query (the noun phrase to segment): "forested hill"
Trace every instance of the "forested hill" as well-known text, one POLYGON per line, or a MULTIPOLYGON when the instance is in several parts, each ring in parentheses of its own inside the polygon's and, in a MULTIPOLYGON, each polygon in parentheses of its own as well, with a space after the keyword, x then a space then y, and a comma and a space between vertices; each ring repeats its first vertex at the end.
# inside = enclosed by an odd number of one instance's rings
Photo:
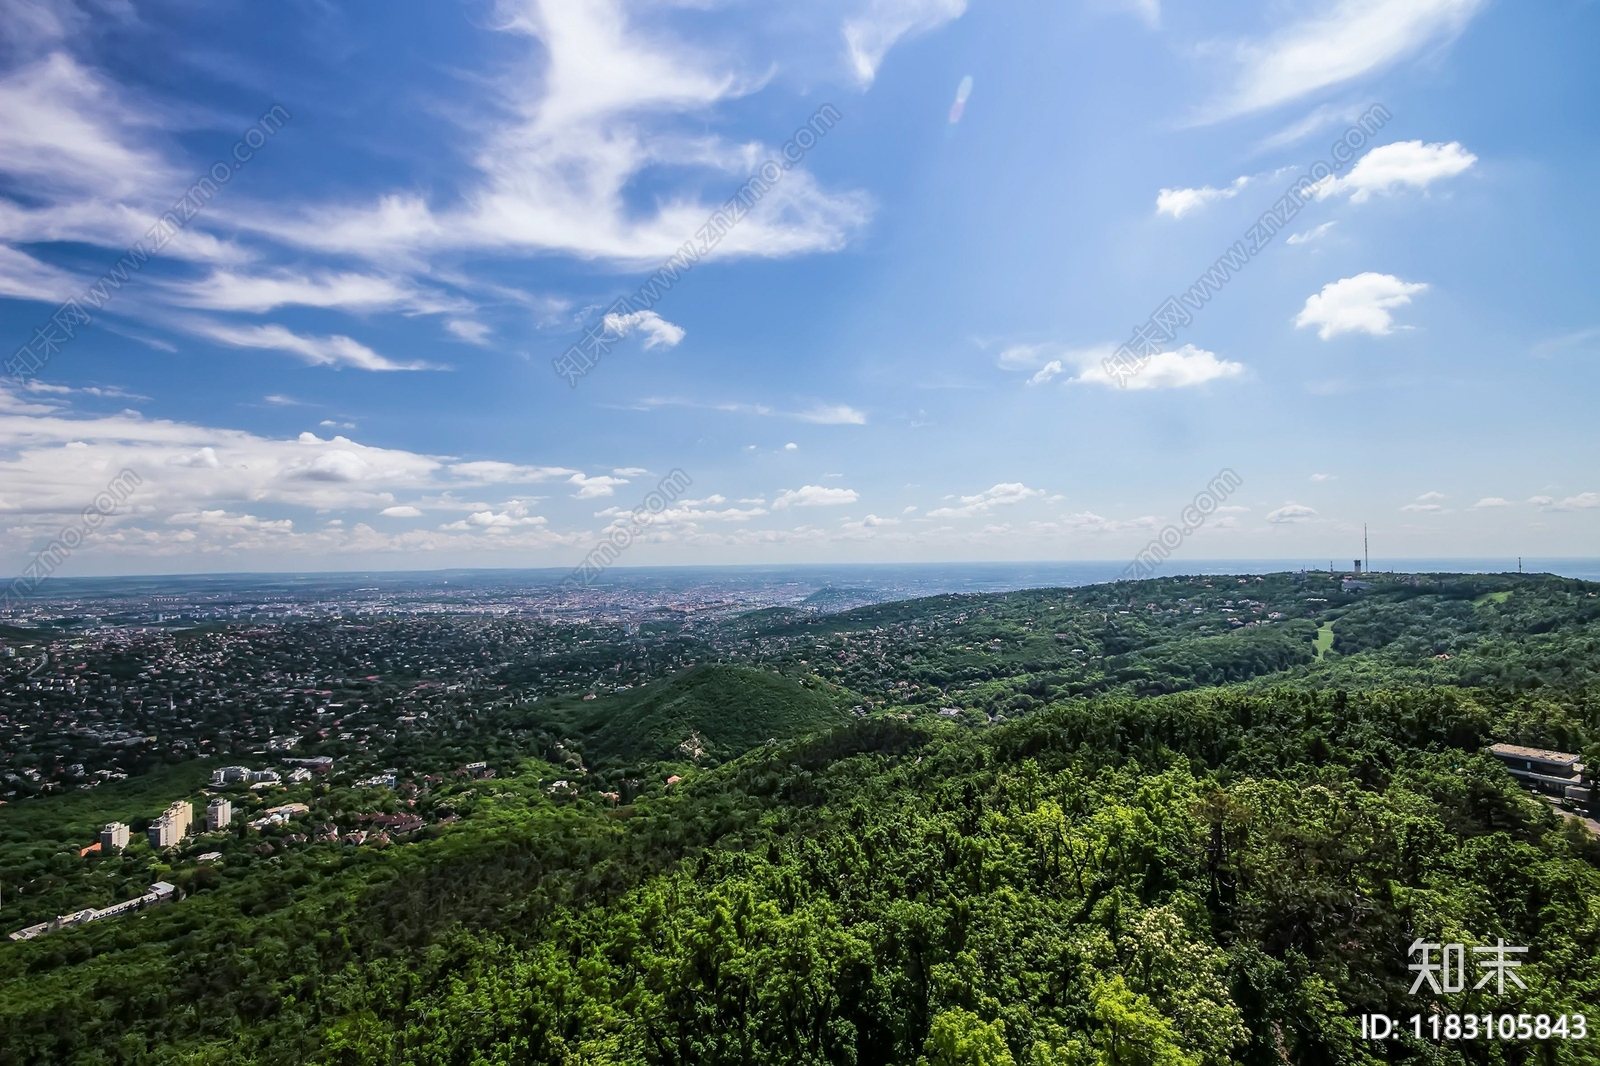
MULTIPOLYGON (((891 604, 833 615, 745 617, 718 640, 715 664, 621 693, 519 705, 514 732, 530 749, 488 779, 428 780, 410 803, 380 787, 387 809, 449 815, 383 848, 293 838, 302 821, 130 858, 180 886, 179 902, 0 948, 0 1063, 890 1063, 981 1066, 1597 1062, 1596 1044, 1574 1034, 1600 1020, 1600 846, 1584 827, 1520 787, 1485 747, 1497 739, 1600 754, 1596 586, 1544 577, 1381 577, 1349 590, 1321 574, 1161 581, 891 604), (1408 947, 1417 942, 1527 946, 1517 986, 1411 995, 1408 947), (1429 1016, 1434 1012, 1565 1017, 1563 1036, 1498 1041, 1363 1037, 1360 1015, 1429 1016), (196 865, 200 848, 218 848, 222 862, 196 865)), ((360 790, 335 784, 305 790, 310 822, 362 801, 360 790)), ((10 826, 41 826, 58 798, 0 810, 0 857, 10 826)), ((68 885, 86 859, 45 855, 68 885)))
POLYGON ((738 654, 804 668, 886 703, 960 702, 994 714, 1032 710, 1055 699, 1115 692, 1148 695, 1257 679, 1350 687, 1406 682, 1493 687, 1500 690, 1583 689, 1593 684, 1600 666, 1600 585, 1546 575, 1371 575, 1360 581, 1313 572, 1242 577, 1187 577, 1002 594, 947 596, 872 606, 833 615, 755 614, 737 628, 738 654))

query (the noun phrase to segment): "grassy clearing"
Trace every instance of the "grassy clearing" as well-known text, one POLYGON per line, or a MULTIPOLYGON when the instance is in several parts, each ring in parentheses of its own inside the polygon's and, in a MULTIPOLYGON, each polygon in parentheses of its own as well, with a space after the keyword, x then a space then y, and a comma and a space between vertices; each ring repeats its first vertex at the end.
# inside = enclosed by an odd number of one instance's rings
POLYGON ((1322 659, 1327 651, 1332 649, 1334 638, 1334 628, 1332 622, 1324 622, 1318 629, 1314 643, 1315 655, 1318 660, 1322 659))

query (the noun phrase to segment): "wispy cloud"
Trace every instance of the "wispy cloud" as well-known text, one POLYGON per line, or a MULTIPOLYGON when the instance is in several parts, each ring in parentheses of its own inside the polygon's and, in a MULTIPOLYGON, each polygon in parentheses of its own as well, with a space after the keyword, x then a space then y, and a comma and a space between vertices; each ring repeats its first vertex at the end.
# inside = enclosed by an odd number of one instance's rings
POLYGON ((1333 220, 1317 225, 1311 229, 1290 235, 1285 241, 1290 245, 1296 245, 1310 243, 1319 239, 1324 236, 1337 224, 1333 220))
POLYGON ((862 86, 871 84, 884 57, 897 41, 906 36, 934 29, 961 16, 966 9, 966 0, 869 0, 858 13, 846 19, 842 30, 852 70, 862 86))
POLYGON ((1156 203, 1157 212, 1178 219, 1199 208, 1214 202, 1235 197, 1250 183, 1249 176, 1241 176, 1228 186, 1221 188, 1206 186, 1195 188, 1164 188, 1159 190, 1156 203))
POLYGON ((279 324, 239 326, 209 321, 191 321, 186 324, 190 331, 231 347, 282 351, 296 354, 310 364, 339 367, 343 366, 372 371, 403 371, 436 369, 420 361, 398 362, 387 358, 348 336, 340 335, 317 337, 297 334, 279 324))
POLYGON ((606 332, 620 339, 639 331, 645 338, 643 346, 647 349, 659 346, 674 347, 684 339, 686 333, 683 328, 664 319, 655 311, 644 310, 623 314, 606 314, 602 321, 606 332))
POLYGON ((1241 42, 1235 50, 1240 68, 1234 89, 1205 114, 1211 120, 1267 109, 1374 72, 1437 41, 1446 40, 1458 33, 1484 4, 1482 0, 1338 0, 1266 39, 1241 42))

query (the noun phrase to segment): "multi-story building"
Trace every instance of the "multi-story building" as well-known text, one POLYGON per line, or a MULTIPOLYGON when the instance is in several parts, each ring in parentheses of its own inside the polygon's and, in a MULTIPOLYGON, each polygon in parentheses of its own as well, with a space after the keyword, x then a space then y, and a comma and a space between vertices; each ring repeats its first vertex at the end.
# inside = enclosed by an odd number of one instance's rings
POLYGON ((176 801, 149 827, 148 836, 151 847, 161 849, 178 845, 189 832, 193 816, 192 805, 185 801, 176 801))
POLYGON ((130 830, 128 825, 118 822, 113 822, 106 825, 101 832, 99 840, 103 852, 125 849, 128 845, 130 837, 130 830))
POLYGON ((230 800, 218 798, 210 801, 207 808, 206 817, 206 827, 208 831, 215 831, 227 828, 232 823, 232 809, 230 800))

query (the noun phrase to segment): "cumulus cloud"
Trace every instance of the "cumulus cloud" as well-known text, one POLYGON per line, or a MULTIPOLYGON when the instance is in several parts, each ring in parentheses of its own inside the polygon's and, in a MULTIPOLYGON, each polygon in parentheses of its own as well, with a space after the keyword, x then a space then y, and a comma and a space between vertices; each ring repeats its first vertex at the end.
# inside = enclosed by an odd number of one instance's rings
POLYGON ((1009 483, 999 483, 975 495, 960 497, 960 506, 944 507, 927 511, 929 517, 968 517, 987 513, 996 507, 1012 505, 1045 495, 1043 490, 1029 488, 1021 482, 1009 483))
POLYGON ((1528 502, 1534 504, 1547 511, 1570 511, 1600 507, 1600 494, 1593 492, 1586 492, 1558 499, 1548 496, 1539 496, 1531 497, 1528 502))
POLYGON ((616 485, 629 484, 629 479, 605 475, 587 476, 581 473, 574 473, 566 480, 579 490, 572 497, 580 500, 614 495, 616 485))
POLYGON ((1364 273, 1327 284, 1320 292, 1309 297, 1295 320, 1296 327, 1318 326, 1318 336, 1325 341, 1341 333, 1364 332, 1377 337, 1393 332, 1393 319, 1389 310, 1410 304, 1412 294, 1424 291, 1429 287, 1424 283, 1405 282, 1395 276, 1373 272, 1364 273))
POLYGON ((884 57, 897 41, 903 37, 934 29, 961 16, 966 9, 966 0, 868 0, 863 8, 844 22, 843 33, 852 70, 862 86, 871 84, 884 57))
POLYGON ((835 488, 813 485, 805 485, 796 490, 785 489, 776 496, 772 505, 773 510, 780 510, 792 507, 845 505, 856 502, 860 498, 855 490, 844 488, 835 488))
POLYGON ((382 509, 379 513, 384 516, 399 518, 413 518, 420 517, 423 513, 419 508, 409 505, 395 505, 382 509))
POLYGON ((458 531, 479 531, 498 536, 522 527, 538 527, 546 525, 545 517, 530 514, 523 501, 511 500, 499 512, 489 509, 474 511, 465 518, 441 526, 441 530, 458 531))
MULTIPOLYGON (((1145 361, 1138 373, 1126 379, 1126 388, 1133 391, 1192 387, 1213 381, 1239 377, 1245 369, 1242 363, 1220 359, 1212 352, 1187 344, 1176 350, 1158 353, 1145 361)), ((1072 381, 1076 383, 1093 384, 1117 388, 1122 381, 1105 370, 1102 357, 1083 362, 1080 372, 1072 381)))
POLYGON ((636 330, 646 337, 643 346, 648 349, 659 346, 674 347, 681 342, 686 334, 684 329, 664 319, 654 311, 644 310, 623 314, 606 314, 602 320, 605 331, 621 340, 636 330))
POLYGON ((1510 501, 1500 497, 1484 497, 1477 501, 1474 507, 1479 508, 1494 508, 1511 506, 1510 501))
POLYGON ((1478 161, 1476 156, 1462 148, 1459 142, 1425 144, 1420 140, 1393 143, 1375 148, 1362 157, 1347 176, 1326 178, 1317 188, 1317 199, 1324 199, 1335 195, 1348 194, 1353 202, 1363 202, 1375 194, 1390 194, 1405 188, 1425 189, 1435 181, 1460 175, 1478 161))
POLYGON ((1315 510, 1307 506, 1289 502, 1283 506, 1270 512, 1265 516, 1267 521, 1276 524, 1290 524, 1304 522, 1309 520, 1318 514, 1315 510))
POLYGON ((1208 186, 1196 188, 1164 188, 1159 190, 1156 203, 1157 213, 1180 219, 1186 214, 1214 202, 1233 198, 1250 182, 1250 177, 1241 176, 1229 185, 1221 189, 1208 186))

